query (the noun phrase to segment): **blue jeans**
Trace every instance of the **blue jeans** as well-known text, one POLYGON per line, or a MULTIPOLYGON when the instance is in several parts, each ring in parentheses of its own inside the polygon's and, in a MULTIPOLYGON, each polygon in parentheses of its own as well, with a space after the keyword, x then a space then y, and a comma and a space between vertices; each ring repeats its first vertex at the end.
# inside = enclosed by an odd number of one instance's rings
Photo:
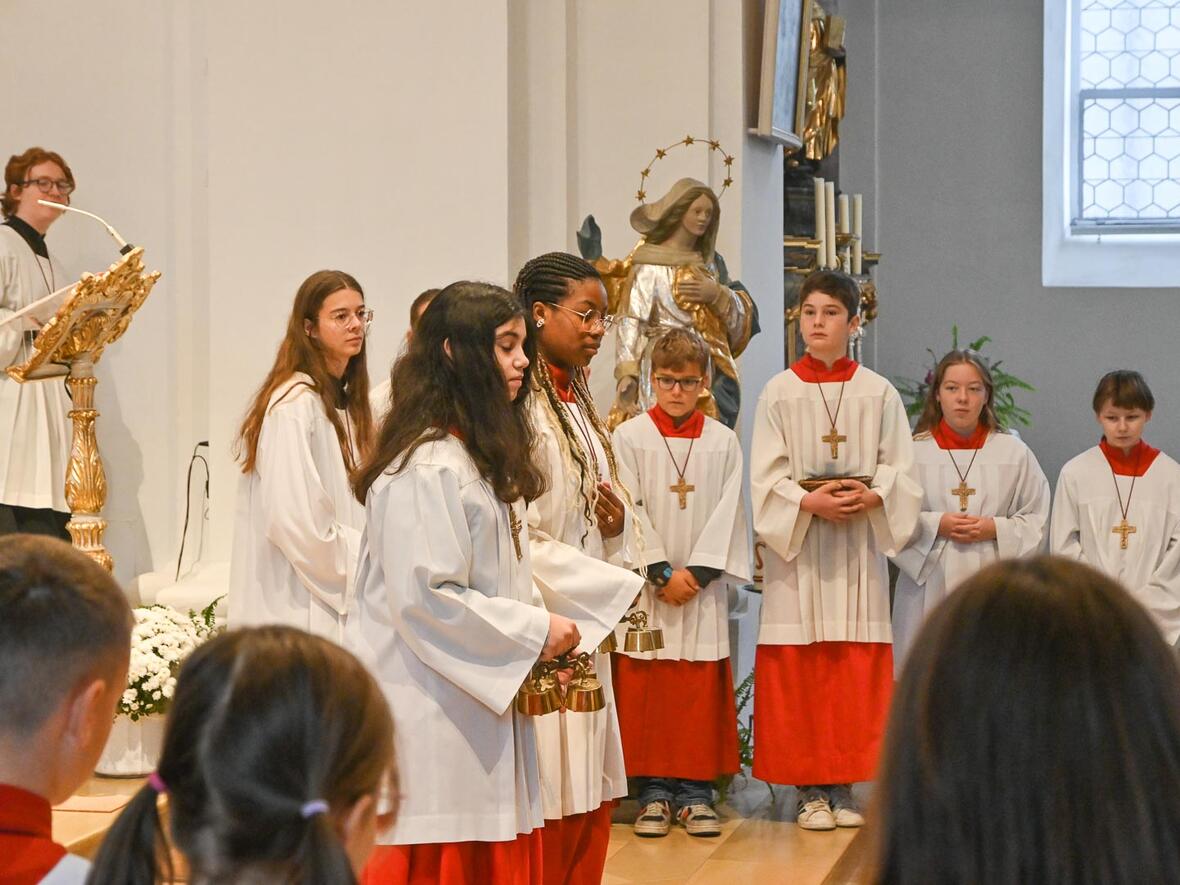
POLYGON ((638 803, 641 808, 654 801, 666 801, 678 807, 684 807, 696 804, 713 805, 713 782, 665 777, 639 777, 635 778, 638 791, 638 803))

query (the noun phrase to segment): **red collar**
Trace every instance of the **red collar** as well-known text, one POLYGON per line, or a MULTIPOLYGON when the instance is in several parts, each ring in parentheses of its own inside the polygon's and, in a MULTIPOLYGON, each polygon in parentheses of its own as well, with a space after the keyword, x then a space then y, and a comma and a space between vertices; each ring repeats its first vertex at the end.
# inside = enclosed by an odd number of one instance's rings
POLYGON ((1141 477, 1146 473, 1160 451, 1142 440, 1127 454, 1116 448, 1109 445, 1103 437, 1099 444, 1100 448, 1114 473, 1123 476, 1141 477))
POLYGON ((699 438, 703 431, 705 415, 697 408, 677 428, 672 417, 657 404, 650 409, 647 413, 662 436, 669 438, 699 438))
POLYGON ((459 427, 455 426, 448 427, 448 434, 465 443, 466 441, 465 437, 459 427))
POLYGON ((549 372, 553 382, 555 390, 560 400, 567 403, 572 403, 576 402, 576 397, 572 388, 571 376, 569 371, 552 363, 548 363, 549 372))
POLYGON ((49 802, 43 797, 13 786, 0 784, 0 882, 39 882, 66 854, 65 848, 52 841, 52 811, 49 802))
POLYGON ((990 433, 990 429, 984 423, 979 423, 973 433, 968 436, 961 435, 952 429, 944 417, 930 433, 940 448, 945 450, 956 449, 970 449, 975 450, 983 447, 990 433))
POLYGON ((838 358, 830 369, 821 361, 815 358, 808 352, 790 368, 800 379, 808 383, 831 382, 844 382, 852 379, 859 365, 850 358, 844 357, 838 358))

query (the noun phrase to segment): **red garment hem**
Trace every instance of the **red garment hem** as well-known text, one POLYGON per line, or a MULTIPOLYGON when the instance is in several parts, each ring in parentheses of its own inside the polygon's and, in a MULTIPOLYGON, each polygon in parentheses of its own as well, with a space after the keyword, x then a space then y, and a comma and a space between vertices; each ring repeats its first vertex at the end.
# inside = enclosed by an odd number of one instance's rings
POLYGON ((542 885, 543 857, 542 830, 536 829, 511 841, 491 842, 472 841, 407 845, 379 845, 374 850, 360 877, 361 885, 481 885, 542 885))
POLYGON ((771 783, 798 785, 849 783, 873 779, 875 775, 893 687, 892 645, 885 643, 819 642, 806 645, 759 645, 756 652, 753 727, 754 747, 753 776, 771 783))
POLYGON ((547 820, 541 832, 543 847, 543 885, 598 885, 602 881, 610 835, 611 811, 615 803, 609 800, 593 811, 572 815, 556 820, 547 820))
POLYGON ((647 660, 612 655, 613 686, 628 776, 675 777, 696 780, 712 780, 721 775, 739 771, 739 749, 732 672, 729 658, 716 661, 647 660))

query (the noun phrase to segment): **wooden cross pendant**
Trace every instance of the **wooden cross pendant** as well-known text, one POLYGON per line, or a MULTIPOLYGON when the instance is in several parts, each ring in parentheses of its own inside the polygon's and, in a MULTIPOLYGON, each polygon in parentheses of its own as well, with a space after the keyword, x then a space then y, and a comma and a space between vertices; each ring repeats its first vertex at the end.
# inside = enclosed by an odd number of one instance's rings
POLYGON ((1128 523, 1124 515, 1120 524, 1112 529, 1112 533, 1120 535, 1120 549, 1128 549, 1128 536, 1137 532, 1136 527, 1128 523))
POLYGON ((821 437, 821 441, 830 445, 831 451, 831 458, 834 460, 838 458, 838 447, 840 442, 846 442, 847 438, 845 435, 839 435, 835 426, 833 425, 830 431, 827 435, 821 437))
POLYGON ((670 486, 669 490, 677 494, 679 498, 679 509, 684 510, 687 508, 687 497, 688 493, 695 491, 695 485, 687 484, 683 476, 680 476, 678 484, 670 486))
POLYGON ((951 490, 951 494, 956 495, 959 499, 961 512, 967 512, 968 506, 968 498, 976 494, 976 489, 968 487, 964 478, 957 488, 951 490))
POLYGON ((512 505, 509 505, 509 514, 510 528, 514 546, 514 551, 518 561, 522 559, 523 554, 520 537, 522 527, 521 522, 512 505))

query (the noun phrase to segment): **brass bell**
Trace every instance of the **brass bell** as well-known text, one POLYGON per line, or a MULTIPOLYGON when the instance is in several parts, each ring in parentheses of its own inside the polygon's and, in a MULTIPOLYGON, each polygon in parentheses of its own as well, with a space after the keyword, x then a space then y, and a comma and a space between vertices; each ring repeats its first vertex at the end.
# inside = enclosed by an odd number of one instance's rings
POLYGON ((605 708, 605 693, 602 685, 593 671, 589 655, 584 653, 574 660, 575 675, 567 687, 565 698, 565 707, 569 712, 582 713, 596 712, 605 708))
POLYGON ((618 650, 618 642, 615 632, 612 630, 602 641, 597 648, 597 652, 601 654, 609 654, 618 650))
POLYGON ((531 716, 540 716, 560 710, 563 705, 561 693, 556 680, 550 673, 549 667, 544 664, 538 664, 518 691, 515 701, 515 708, 521 714, 531 716))
POLYGON ((625 620, 629 623, 624 639, 624 651, 629 652, 648 652, 658 650, 664 647, 662 628, 648 628, 647 623, 648 619, 645 611, 637 610, 628 615, 625 620))

